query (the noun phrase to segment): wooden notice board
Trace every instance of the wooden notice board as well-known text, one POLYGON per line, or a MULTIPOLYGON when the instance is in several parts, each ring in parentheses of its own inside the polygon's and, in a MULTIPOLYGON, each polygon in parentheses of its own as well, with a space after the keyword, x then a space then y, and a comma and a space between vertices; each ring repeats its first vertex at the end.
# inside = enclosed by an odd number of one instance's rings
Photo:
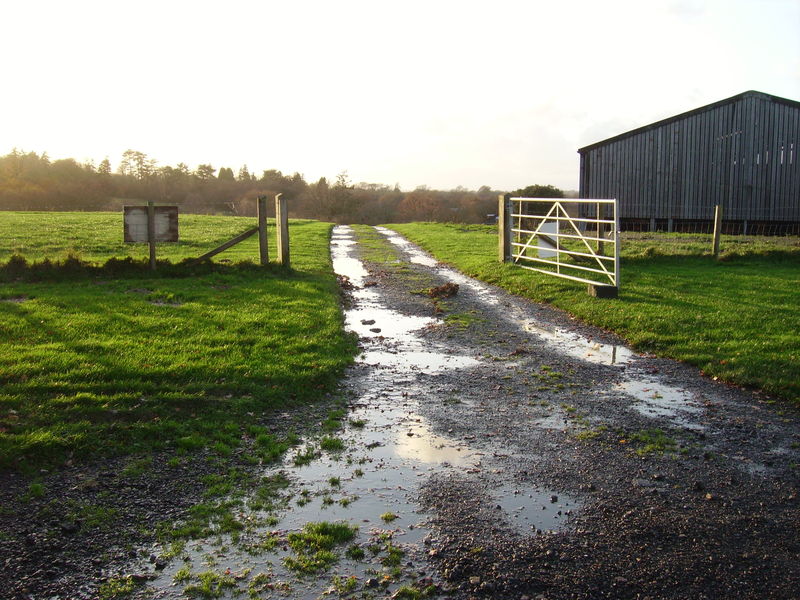
MULTIPOLYGON (((148 219, 148 206, 124 206, 124 241, 130 243, 148 243, 147 223, 148 219)), ((155 206, 155 242, 178 242, 178 206, 155 206)))

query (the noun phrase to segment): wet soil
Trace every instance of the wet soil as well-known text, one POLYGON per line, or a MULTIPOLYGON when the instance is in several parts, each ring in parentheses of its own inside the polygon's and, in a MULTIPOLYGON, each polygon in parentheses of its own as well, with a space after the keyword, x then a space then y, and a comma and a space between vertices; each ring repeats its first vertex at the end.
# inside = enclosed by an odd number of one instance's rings
POLYGON ((347 294, 346 325, 360 336, 362 352, 342 386, 349 408, 343 429, 334 435, 345 444, 341 452, 321 452, 306 465, 293 460, 319 442, 311 435, 330 407, 326 404, 278 415, 271 421, 276 433, 289 426, 309 437, 279 466, 237 465, 259 477, 279 474, 290 482, 283 503, 268 515, 242 507, 238 518, 255 524, 234 541, 222 536, 191 542, 176 560, 161 560, 164 551, 147 532, 161 521, 179 520, 203 495, 199 478, 215 469, 211 460, 191 460, 177 471, 160 456, 141 477, 123 476, 124 461, 112 461, 41 476, 50 499, 27 498, 24 480, 7 474, 0 483, 0 598, 96 598, 99 586, 111 577, 132 574, 138 583, 133 597, 180 598, 190 593, 175 581, 180 568, 235 574, 240 586, 220 590, 222 598, 252 592, 252 597, 305 598, 340 595, 357 598, 410 597, 408 589, 427 590, 429 597, 525 599, 602 598, 800 598, 800 503, 800 433, 797 409, 766 397, 711 381, 685 365, 632 352, 612 335, 577 322, 562 312, 518 299, 449 269, 386 229, 374 235, 392 249, 393 259, 372 263, 368 245, 359 244, 352 229, 339 227, 334 232, 331 254, 347 294), (352 546, 366 550, 364 559, 341 556, 334 570, 300 578, 285 569, 288 536, 310 521, 346 521, 359 529, 352 546), (389 543, 402 550, 402 564, 389 569, 386 548, 389 543), (105 521, 87 509, 101 501, 116 514, 105 521), (252 551, 267 534, 279 542, 269 553, 252 551), (334 584, 350 577, 358 584, 348 591, 334 584), (247 587, 260 572, 269 585, 247 587))

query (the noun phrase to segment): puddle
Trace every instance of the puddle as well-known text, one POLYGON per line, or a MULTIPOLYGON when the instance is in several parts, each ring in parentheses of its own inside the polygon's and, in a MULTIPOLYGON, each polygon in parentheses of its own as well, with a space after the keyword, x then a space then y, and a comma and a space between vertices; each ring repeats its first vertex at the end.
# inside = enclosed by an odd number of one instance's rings
POLYGON ((370 366, 381 368, 389 368, 429 374, 444 370, 464 368, 478 365, 480 361, 470 357, 431 352, 417 351, 393 352, 376 350, 364 352, 358 360, 370 366))
POLYGON ((504 511, 507 520, 519 533, 529 534, 535 531, 553 531, 563 526, 573 511, 578 508, 579 504, 574 498, 568 496, 537 488, 504 487, 492 491, 492 500, 495 504, 496 509, 504 511))
POLYGON ((637 355, 626 346, 596 343, 578 334, 555 327, 544 327, 531 320, 523 320, 523 329, 544 339, 550 344, 555 346, 561 351, 574 357, 594 363, 609 365, 623 365, 628 363, 637 355))
POLYGON ((437 323, 435 318, 425 317, 406 316, 391 310, 374 306, 366 306, 348 311, 346 315, 346 328, 356 333, 363 338, 382 336, 394 339, 406 336, 412 332, 437 323))
POLYGON ((400 458, 417 461, 430 465, 453 466, 463 467, 476 465, 480 454, 469 448, 434 433, 430 429, 424 419, 418 417, 408 428, 404 435, 401 431, 394 441, 394 453, 400 458))
POLYGON ((703 413, 703 407, 695 400, 690 392, 666 385, 651 379, 631 379, 616 385, 614 389, 622 391, 638 400, 631 407, 645 417, 662 418, 689 429, 702 430, 703 426, 692 420, 703 413))

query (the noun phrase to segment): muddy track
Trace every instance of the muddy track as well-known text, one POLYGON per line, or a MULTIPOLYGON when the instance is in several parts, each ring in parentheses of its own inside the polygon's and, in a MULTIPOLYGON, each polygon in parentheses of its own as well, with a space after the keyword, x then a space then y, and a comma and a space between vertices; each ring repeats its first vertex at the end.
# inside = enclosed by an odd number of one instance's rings
POLYGON ((430 557, 456 597, 527 598, 796 598, 800 593, 800 513, 797 495, 800 480, 797 411, 753 394, 707 380, 694 369, 674 362, 625 352, 611 335, 576 323, 560 311, 522 301, 442 268, 397 237, 390 235, 402 262, 392 265, 366 263, 370 282, 385 304, 407 314, 434 316, 444 321, 423 331, 426 342, 442 352, 477 359, 474 365, 416 374, 417 408, 435 433, 482 455, 478 465, 433 474, 420 486, 420 501, 429 513, 432 527, 430 557), (452 282, 459 284, 458 294, 438 302, 411 292, 452 282), (537 523, 536 511, 564 503, 565 527, 537 523))
POLYGON ((349 410, 336 436, 345 450, 327 451, 314 436, 331 403, 274 416, 271 423, 276 434, 289 426, 308 437, 281 465, 260 468, 232 457, 231 462, 257 479, 281 476, 289 486, 270 514, 244 500, 234 516, 244 525, 241 534, 192 541, 172 559, 144 531, 160 521, 179 519, 201 498, 209 463, 198 459, 177 475, 159 456, 148 473, 135 480, 121 476, 123 461, 110 461, 47 475, 47 488, 69 502, 18 504, 23 482, 7 475, 2 487, 0 598, 96 598, 102 582, 132 576, 136 589, 119 597, 184 599, 202 571, 219 576, 221 597, 316 599, 324 595, 357 598, 426 597, 522 599, 611 598, 800 598, 799 420, 797 410, 758 395, 712 382, 685 365, 629 352, 615 336, 578 323, 561 311, 521 300, 448 269, 388 230, 354 230, 340 227, 333 232, 332 254, 346 300, 346 326, 359 335, 362 352, 341 386, 349 410), (311 521, 346 521, 358 530, 347 551, 341 546, 332 567, 301 576, 285 567, 293 556, 287 540, 311 521), (102 496, 120 516, 113 526, 89 528, 87 518, 62 513, 63 506, 92 506, 102 496))

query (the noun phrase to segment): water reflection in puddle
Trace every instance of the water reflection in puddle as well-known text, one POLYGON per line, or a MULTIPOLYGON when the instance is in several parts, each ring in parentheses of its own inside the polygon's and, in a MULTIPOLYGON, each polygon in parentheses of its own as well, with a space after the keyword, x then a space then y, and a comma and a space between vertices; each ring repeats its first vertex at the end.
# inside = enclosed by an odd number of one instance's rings
POLYGON ((609 365, 621 365, 629 363, 636 354, 624 346, 598 343, 572 332, 556 327, 544 327, 531 320, 522 320, 524 330, 537 335, 567 354, 594 363, 609 365))
POLYGON ((689 429, 703 429, 702 425, 691 421, 703 412, 703 407, 693 398, 691 393, 659 382, 651 379, 626 380, 614 387, 637 399, 632 408, 644 416, 655 418, 662 418, 689 429))
POLYGON ((376 337, 380 336, 395 339, 402 337, 428 326, 435 324, 438 320, 428 317, 416 317, 403 315, 391 310, 374 306, 365 306, 348 311, 346 315, 346 328, 356 333, 362 338, 376 337))
POLYGON ((364 352, 358 360, 368 365, 383 368, 399 369, 428 374, 448 369, 457 369, 470 367, 479 364, 478 360, 465 356, 451 355, 434 352, 416 351, 394 352, 376 350, 364 352))

